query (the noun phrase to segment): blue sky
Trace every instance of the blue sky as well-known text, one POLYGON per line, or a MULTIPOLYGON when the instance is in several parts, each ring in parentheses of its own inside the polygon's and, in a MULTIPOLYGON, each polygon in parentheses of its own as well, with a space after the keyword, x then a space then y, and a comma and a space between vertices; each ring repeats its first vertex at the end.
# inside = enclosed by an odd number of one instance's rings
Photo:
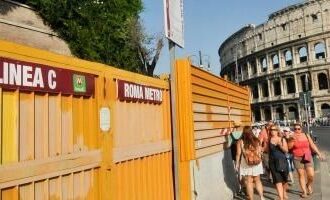
MULTIPOLYGON (((209 56, 211 67, 211 72, 219 75, 220 67, 219 57, 217 52, 220 45, 226 38, 246 24, 259 24, 264 22, 268 19, 268 15, 273 12, 293 4, 302 2, 304 0, 184 0, 184 26, 185 32, 184 36, 185 42, 185 49, 176 48, 176 53, 177 59, 191 55, 196 55, 192 57, 195 61, 199 50, 201 50, 204 58, 205 63, 209 56)), ((144 6, 144 10, 141 16, 143 20, 146 31, 150 34, 158 34, 164 32, 163 23, 163 0, 143 0, 144 6)), ((170 72, 169 60, 169 53, 167 44, 167 40, 165 40, 165 45, 161 53, 160 59, 155 70, 155 74, 168 73, 170 72)))

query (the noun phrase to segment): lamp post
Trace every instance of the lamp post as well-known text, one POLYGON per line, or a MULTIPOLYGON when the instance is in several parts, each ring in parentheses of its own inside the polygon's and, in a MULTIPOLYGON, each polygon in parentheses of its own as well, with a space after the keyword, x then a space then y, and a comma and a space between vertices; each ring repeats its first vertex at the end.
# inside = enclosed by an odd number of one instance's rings
POLYGON ((235 82, 238 83, 239 82, 238 77, 238 43, 236 43, 236 47, 235 50, 236 48, 235 53, 235 82))
POLYGON ((199 65, 200 63, 199 67, 202 68, 204 68, 203 61, 206 61, 207 62, 207 66, 206 71, 210 71, 210 56, 205 54, 201 54, 203 53, 200 51, 199 52, 199 65))
POLYGON ((310 89, 309 87, 308 74, 306 74, 305 77, 305 88, 306 92, 304 94, 304 100, 305 112, 306 118, 307 132, 310 133, 310 124, 309 120, 310 106, 310 102, 308 101, 307 100, 308 97, 307 97, 309 89, 310 89))
MULTIPOLYGON (((210 56, 208 55, 202 55, 202 60, 207 63, 206 70, 209 71, 210 71, 210 56)), ((204 68, 204 65, 203 66, 204 68)))

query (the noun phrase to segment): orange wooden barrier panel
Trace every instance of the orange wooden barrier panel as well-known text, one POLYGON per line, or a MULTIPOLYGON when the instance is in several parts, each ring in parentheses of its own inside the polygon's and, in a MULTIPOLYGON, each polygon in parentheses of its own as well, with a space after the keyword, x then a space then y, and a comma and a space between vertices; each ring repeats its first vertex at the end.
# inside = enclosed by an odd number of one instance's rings
POLYGON ((227 148, 228 135, 232 130, 234 122, 240 123, 242 125, 249 125, 251 121, 249 95, 248 89, 232 83, 194 66, 191 65, 188 60, 185 59, 176 61, 175 71, 176 73, 176 105, 177 130, 179 147, 179 166, 181 199, 192 199, 191 195, 192 191, 191 184, 192 184, 190 168, 191 161, 198 160, 199 158, 220 152, 227 148))

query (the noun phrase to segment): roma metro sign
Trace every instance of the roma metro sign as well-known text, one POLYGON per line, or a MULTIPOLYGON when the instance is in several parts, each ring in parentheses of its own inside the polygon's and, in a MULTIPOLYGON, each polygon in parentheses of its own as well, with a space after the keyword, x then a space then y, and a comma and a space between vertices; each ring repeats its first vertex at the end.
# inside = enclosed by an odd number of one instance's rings
POLYGON ((150 86, 142 85, 135 83, 122 80, 117 80, 117 95, 119 100, 122 101, 143 102, 148 103, 161 104, 163 100, 163 92, 161 88, 158 88, 150 86))
POLYGON ((18 89, 24 91, 31 91, 51 93, 57 93, 78 95, 85 96, 91 96, 94 94, 95 82, 95 75, 80 72, 66 69, 52 67, 45 65, 34 63, 21 61, 5 58, 0 57, 0 87, 6 89, 18 89))

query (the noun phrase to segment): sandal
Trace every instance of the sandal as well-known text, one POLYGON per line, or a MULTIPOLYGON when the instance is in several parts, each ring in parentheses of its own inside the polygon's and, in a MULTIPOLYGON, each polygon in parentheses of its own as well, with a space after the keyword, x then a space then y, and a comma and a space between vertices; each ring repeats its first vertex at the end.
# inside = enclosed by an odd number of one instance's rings
POLYGON ((313 189, 312 189, 311 185, 306 185, 307 191, 307 195, 312 195, 313 193, 313 189))
POLYGON ((300 197, 303 198, 307 198, 309 196, 306 194, 300 194, 300 197))

